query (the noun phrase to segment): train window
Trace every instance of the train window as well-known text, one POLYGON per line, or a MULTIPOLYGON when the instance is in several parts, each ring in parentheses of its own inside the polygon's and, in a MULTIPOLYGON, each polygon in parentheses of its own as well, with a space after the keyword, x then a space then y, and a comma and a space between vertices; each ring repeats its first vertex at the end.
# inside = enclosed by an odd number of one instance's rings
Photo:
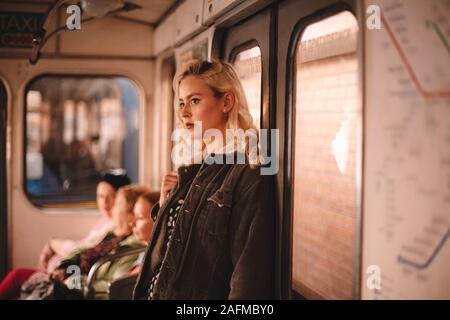
POLYGON ((138 180, 138 146, 139 94, 136 85, 130 80, 123 77, 108 76, 104 77, 92 76, 62 76, 50 75, 37 78, 28 84, 26 94, 26 140, 25 177, 24 186, 29 199, 36 205, 76 204, 80 205, 89 203, 95 199, 95 189, 101 171, 108 169, 125 169, 133 182, 138 180))
POLYGON ((358 28, 356 18, 349 12, 345 11, 308 25, 304 30, 296 46, 294 78, 294 129, 295 135, 293 155, 293 237, 292 276, 293 296, 300 295, 307 298, 322 299, 352 299, 354 284, 355 239, 356 191, 355 168, 357 143, 356 136, 357 121, 360 108, 358 97, 358 66, 356 53, 358 28))
POLYGON ((235 68, 240 78, 247 100, 250 112, 252 116, 254 123, 257 128, 260 128, 261 110, 261 97, 262 75, 262 71, 261 52, 259 46, 254 45, 249 48, 247 47, 238 52, 234 57, 233 62, 235 68))

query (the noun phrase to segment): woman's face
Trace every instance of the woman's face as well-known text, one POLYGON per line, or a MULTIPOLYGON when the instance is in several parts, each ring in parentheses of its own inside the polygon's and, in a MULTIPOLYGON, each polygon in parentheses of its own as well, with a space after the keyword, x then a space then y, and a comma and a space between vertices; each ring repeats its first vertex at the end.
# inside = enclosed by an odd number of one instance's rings
POLYGON ((114 205, 116 192, 115 190, 109 183, 105 182, 101 182, 97 185, 96 194, 97 206, 101 213, 105 215, 106 217, 111 218, 112 214, 112 209, 114 205))
POLYGON ((185 128, 189 129, 192 137, 193 137, 194 131, 194 122, 198 121, 202 121, 202 134, 208 129, 215 128, 224 132, 226 123, 226 112, 230 111, 226 105, 225 96, 221 98, 216 97, 211 89, 203 79, 193 76, 188 76, 181 81, 179 87, 179 111, 185 128))
POLYGON ((139 198, 134 207, 134 223, 133 232, 138 239, 139 240, 144 241, 148 243, 150 240, 151 233, 153 228, 153 221, 150 216, 150 212, 153 205, 146 200, 147 199, 139 198))
POLYGON ((133 213, 127 211, 127 202, 125 196, 119 191, 116 196, 115 202, 114 206, 112 210, 112 216, 113 222, 115 229, 120 231, 120 233, 125 234, 130 234, 132 231, 131 225, 133 220, 133 213))

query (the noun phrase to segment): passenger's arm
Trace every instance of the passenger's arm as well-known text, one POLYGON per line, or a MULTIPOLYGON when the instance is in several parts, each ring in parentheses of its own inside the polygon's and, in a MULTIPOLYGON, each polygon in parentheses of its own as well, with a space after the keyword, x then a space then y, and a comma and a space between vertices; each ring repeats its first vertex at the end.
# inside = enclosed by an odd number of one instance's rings
POLYGON ((72 240, 54 239, 50 239, 45 245, 42 250, 39 257, 38 266, 39 269, 46 270, 49 262, 51 258, 55 256, 61 259, 66 257, 77 247, 77 242, 72 240))
POLYGON ((52 249, 55 253, 58 256, 62 258, 66 256, 67 256, 68 252, 72 251, 77 246, 77 242, 72 240, 56 239, 51 239, 50 238, 49 243, 52 249))
POLYGON ((55 253, 52 248, 49 242, 47 242, 41 251, 38 262, 38 269, 42 270, 46 270, 49 262, 51 258, 55 255, 55 253))
POLYGON ((230 288, 229 299, 268 299, 273 298, 273 287, 272 289, 275 256, 274 258, 275 227, 274 198, 271 192, 270 177, 263 176, 255 184, 251 186, 239 196, 232 209, 232 213, 230 223, 230 246, 232 262, 234 269, 231 279, 230 288))

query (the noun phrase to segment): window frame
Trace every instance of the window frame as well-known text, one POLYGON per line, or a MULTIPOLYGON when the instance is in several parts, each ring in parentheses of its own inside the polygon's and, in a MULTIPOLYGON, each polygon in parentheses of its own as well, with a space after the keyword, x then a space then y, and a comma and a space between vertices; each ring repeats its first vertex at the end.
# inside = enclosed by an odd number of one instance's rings
POLYGON ((10 101, 10 94, 8 84, 4 78, 0 75, 0 152, 1 156, 0 157, 0 277, 3 278, 6 274, 8 270, 8 242, 9 238, 8 221, 9 216, 8 215, 8 176, 7 149, 8 113, 8 105, 10 101))
POLYGON ((261 92, 260 96, 261 96, 259 109, 260 115, 259 128, 263 128, 264 123, 263 114, 263 71, 263 59, 262 54, 261 47, 257 40, 256 39, 253 39, 246 41, 238 45, 231 50, 228 57, 228 61, 234 66, 235 60, 237 58, 238 54, 248 49, 250 49, 256 47, 260 50, 261 56, 260 54, 261 64, 261 71, 260 92, 261 92))
POLYGON ((275 127, 275 102, 276 92, 274 84, 270 79, 274 78, 275 70, 274 60, 276 44, 276 38, 275 34, 276 26, 276 4, 273 4, 242 19, 230 22, 223 21, 218 24, 214 34, 212 53, 212 58, 219 58, 232 63, 233 51, 248 43, 256 42, 261 52, 261 114, 260 129, 267 129, 275 127))
MULTIPOLYGON (((28 130, 27 121, 28 106, 27 103, 27 94, 30 90, 31 85, 36 81, 46 77, 65 78, 122 78, 126 79, 132 83, 136 89, 139 98, 138 107, 139 114, 142 112, 142 105, 143 97, 142 87, 139 82, 135 78, 125 74, 105 73, 106 74, 83 73, 68 73, 46 72, 35 75, 27 81, 23 93, 23 112, 21 120, 23 124, 22 153, 21 159, 22 161, 22 178, 21 185, 23 193, 30 204, 34 207, 40 209, 96 209, 97 207, 96 200, 83 199, 82 195, 78 196, 82 199, 76 199, 76 195, 71 200, 63 199, 61 195, 39 196, 39 200, 28 192, 26 184, 27 170, 27 162, 26 158, 27 154, 27 128, 28 130)), ((142 152, 140 140, 141 140, 141 129, 139 126, 138 142, 137 140, 138 150, 138 154, 136 155, 138 162, 138 171, 139 169, 140 156, 142 152)))
MULTIPOLYGON (((293 190, 294 174, 295 126, 296 115, 295 104, 295 67, 297 52, 297 45, 307 27, 315 23, 345 11, 349 12, 354 16, 359 28, 356 53, 358 66, 358 90, 362 98, 363 81, 361 76, 363 67, 361 61, 361 36, 363 32, 355 8, 348 3, 338 2, 328 6, 320 8, 311 14, 301 17, 295 24, 292 32, 289 38, 289 42, 286 59, 285 98, 286 111, 285 114, 285 137, 291 137, 285 141, 284 169, 283 216, 283 239, 282 260, 283 270, 288 271, 288 276, 285 295, 292 300, 293 288, 292 284, 293 266, 292 254, 293 252, 293 205, 294 197, 293 190)), ((362 110, 358 122, 361 128, 357 127, 357 135, 356 140, 358 144, 356 151, 356 162, 355 167, 356 171, 355 180, 356 197, 355 210, 354 262, 353 264, 354 272, 352 282, 353 282, 352 299, 360 299, 361 264, 362 214, 362 169, 364 158, 358 154, 363 153, 364 147, 364 143, 362 138, 364 125, 363 121, 364 115, 364 105, 363 100, 359 98, 362 110)), ((295 297, 296 298, 302 299, 306 296, 295 297)))
POLYGON ((167 168, 175 169, 174 163, 172 163, 171 158, 171 150, 173 150, 174 142, 170 138, 173 132, 177 127, 176 125, 178 120, 174 105, 175 94, 173 91, 173 87, 172 85, 173 79, 177 71, 176 58, 175 54, 172 51, 162 56, 160 68, 161 68, 160 76, 159 80, 162 84, 163 78, 167 76, 167 79, 172 79, 172 82, 170 82, 171 93, 170 110, 168 111, 170 123, 167 129, 168 136, 169 138, 167 142, 167 149, 169 152, 169 154, 160 154, 166 157, 165 161, 166 161, 167 168), (166 71, 171 71, 171 77, 163 73, 166 71))
MULTIPOLYGON (((235 48, 256 38, 261 51, 262 67, 261 114, 261 129, 277 129, 277 110, 280 105, 277 100, 278 94, 278 51, 279 47, 278 32, 279 22, 278 18, 279 8, 282 2, 271 2, 254 10, 250 10, 246 15, 235 17, 231 16, 217 22, 212 42, 211 58, 222 59, 229 62, 230 53, 235 48)), ((274 283, 273 293, 276 298, 285 298, 284 289, 286 273, 283 264, 283 213, 282 209, 283 189, 284 161, 281 156, 278 163, 280 167, 274 178, 275 182, 271 190, 275 197, 275 231, 274 274, 272 279, 274 283)), ((271 130, 268 130, 268 149, 271 150, 271 130)), ((282 138, 278 142, 279 151, 283 152, 282 138)))

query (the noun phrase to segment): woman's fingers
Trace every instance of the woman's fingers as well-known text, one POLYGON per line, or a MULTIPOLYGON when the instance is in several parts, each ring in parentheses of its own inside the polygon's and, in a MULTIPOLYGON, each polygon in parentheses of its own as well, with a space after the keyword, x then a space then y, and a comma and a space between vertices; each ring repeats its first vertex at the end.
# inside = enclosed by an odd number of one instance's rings
POLYGON ((178 180, 178 176, 171 176, 167 175, 163 177, 163 182, 177 182, 178 180))
POLYGON ((175 171, 171 171, 164 175, 163 180, 162 178, 161 188, 160 205, 162 205, 169 195, 171 190, 173 189, 178 182, 179 178, 178 179, 178 175, 175 171))
POLYGON ((178 175, 174 175, 169 173, 164 176, 162 180, 162 186, 169 184, 172 185, 176 184, 178 181, 178 175))

